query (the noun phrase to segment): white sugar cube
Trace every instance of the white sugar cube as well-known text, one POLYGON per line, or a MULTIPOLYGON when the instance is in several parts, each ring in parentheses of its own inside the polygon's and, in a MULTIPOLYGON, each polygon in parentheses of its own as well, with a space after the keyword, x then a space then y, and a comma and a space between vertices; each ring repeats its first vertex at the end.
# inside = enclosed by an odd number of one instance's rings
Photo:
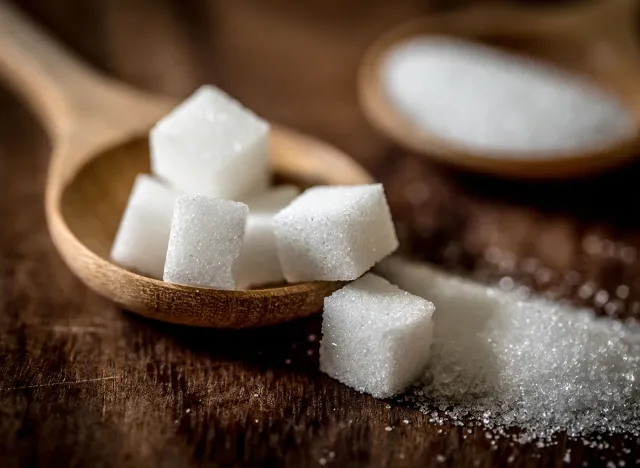
POLYGON ((280 283, 284 280, 281 267, 278 260, 271 222, 273 215, 264 213, 249 214, 246 225, 243 246, 237 269, 238 274, 237 281, 237 289, 247 289, 255 286, 280 283))
POLYGON ((176 201, 164 272, 164 281, 185 285, 207 287, 222 289, 235 289, 236 279, 236 264, 241 251, 245 224, 249 207, 242 203, 199 195, 201 196, 181 196, 176 201))
POLYGON ((353 186, 324 186, 310 188, 274 217, 273 223, 279 257, 285 278, 290 282, 321 280, 355 280, 398 247, 398 242, 382 184, 353 186))
POLYGON ((154 173, 186 193, 195 195, 199 194, 235 200, 254 192, 265 189, 269 180, 268 157, 268 144, 269 124, 263 120, 219 89, 205 84, 155 125, 150 134, 151 166, 154 173))
POLYGON ((284 281, 282 270, 278 258, 276 246, 271 223, 275 214, 287 205, 299 194, 300 190, 294 186, 284 186, 275 188, 247 201, 249 212, 245 229, 244 241, 241 255, 238 264, 238 270, 237 288, 244 289, 255 286, 280 283, 284 281))
POLYGON ((359 391, 368 393, 378 398, 386 398, 402 392, 420 376, 428 363, 432 338, 432 316, 435 308, 431 302, 404 291, 373 274, 369 273, 326 298, 325 297, 320 352, 320 369, 330 376, 359 391))
POLYGON ((111 258, 113 262, 127 269, 158 279, 162 278, 167 250, 175 201, 179 193, 150 176, 141 173, 136 179, 112 246, 111 253, 111 258))

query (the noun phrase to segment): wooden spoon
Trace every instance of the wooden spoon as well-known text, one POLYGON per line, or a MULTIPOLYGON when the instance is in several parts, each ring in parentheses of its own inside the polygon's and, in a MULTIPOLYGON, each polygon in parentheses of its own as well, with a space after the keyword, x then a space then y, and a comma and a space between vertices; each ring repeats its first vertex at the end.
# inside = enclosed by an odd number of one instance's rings
POLYGON ((405 147, 424 155, 446 163, 483 173, 532 179, 555 178, 584 175, 615 166, 635 156, 640 148, 640 56, 634 28, 636 0, 592 0, 585 3, 552 7, 504 5, 478 5, 465 9, 436 14, 403 24, 384 35, 371 46, 362 62, 359 75, 359 94, 364 111, 370 121, 380 130, 405 147), (381 68, 392 51, 410 39, 434 34, 454 36, 509 49, 541 59, 573 72, 585 75, 616 95, 629 110, 634 120, 633 135, 608 147, 570 154, 519 155, 492 154, 488 152, 475 152, 452 145, 416 126, 388 100, 381 82, 381 68))
MULTIPOLYGON (((52 139, 53 150, 46 183, 45 207, 48 226, 54 244, 71 270, 90 288, 128 310, 162 321, 197 326, 243 328, 269 325, 308 315, 321 310, 324 297, 340 287, 339 282, 314 282, 253 291, 228 291, 177 286, 135 274, 108 261, 111 244, 137 173, 149 171, 148 129, 178 103, 172 99, 135 90, 100 75, 84 66, 26 20, 21 14, 0 1, 0 73, 31 104, 42 119, 52 139)), ((319 141, 279 126, 274 126, 271 137, 271 162, 275 172, 304 186, 315 184, 355 184, 372 182, 370 175, 343 153, 319 141)))

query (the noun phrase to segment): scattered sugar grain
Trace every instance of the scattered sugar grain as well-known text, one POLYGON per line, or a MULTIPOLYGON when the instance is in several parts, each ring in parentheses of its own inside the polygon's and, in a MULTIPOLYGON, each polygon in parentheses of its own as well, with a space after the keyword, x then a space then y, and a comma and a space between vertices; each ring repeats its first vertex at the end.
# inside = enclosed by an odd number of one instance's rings
POLYGON ((553 277, 553 273, 550 269, 545 267, 540 269, 536 271, 535 275, 536 281, 543 284, 551 281, 553 277))
POLYGON ((624 299, 628 298, 629 292, 629 287, 626 285, 619 285, 616 290, 616 294, 619 298, 624 299))
POLYGON ((430 196, 430 190, 428 185, 421 181, 413 182, 406 186, 403 192, 408 201, 412 204, 417 206, 422 204, 428 200, 430 196))
POLYGON ((540 260, 536 258, 530 257, 526 257, 528 258, 523 259, 521 263, 522 272, 523 271, 530 274, 535 273, 540 266, 540 260))
POLYGON ((590 283, 586 283, 582 285, 581 285, 579 289, 578 290, 578 296, 582 299, 586 299, 590 298, 593 294, 593 287, 590 283))
POLYGON ((572 285, 576 285, 580 283, 581 277, 580 273, 574 270, 573 270, 567 274, 565 278, 568 284, 572 285))
POLYGON ((136 178, 126 207, 113 243, 111 251, 111 258, 116 264, 133 271, 158 279, 162 279, 168 246, 175 201, 179 193, 153 177, 145 174, 139 174, 136 178))
POLYGON ((273 225, 280 262, 286 281, 293 282, 323 280, 355 280, 398 247, 398 241, 382 184, 370 184, 354 186, 318 186, 307 190, 273 218, 273 225))
POLYGON ((530 289, 526 286, 519 286, 516 290, 515 292, 518 298, 523 300, 529 298, 529 297, 531 293, 530 289))
POLYGON ((382 69, 382 77, 384 90, 391 102, 418 127, 439 137, 453 145, 474 151, 492 152, 503 157, 536 157, 549 152, 570 154, 574 152, 604 147, 631 136, 634 130, 633 120, 628 110, 613 96, 588 80, 541 62, 474 42, 445 36, 431 36, 405 41, 388 55, 382 69))
POLYGON ((605 304, 604 309, 605 313, 608 315, 615 315, 620 307, 615 303, 613 302, 608 302, 610 303, 605 304))
POLYGON ((503 251, 497 247, 491 246, 485 250, 484 255, 484 259, 490 263, 496 264, 500 262, 503 256, 503 251))
POLYGON ((512 278, 510 277, 504 277, 500 280, 499 284, 500 288, 504 290, 508 291, 512 290, 515 284, 512 278))
POLYGON ((164 272, 164 281, 185 285, 227 289, 236 289, 236 264, 241 251, 245 225, 248 209, 246 205, 238 202, 208 197, 201 196, 181 196, 176 200, 166 261, 164 272))
POLYGON ((205 195, 236 200, 249 194, 266 189, 270 177, 268 165, 268 138, 270 127, 268 123, 221 90, 205 84, 158 122, 150 132, 150 147, 152 172, 184 192, 193 195, 205 195))
POLYGON ((621 259, 626 263, 631 264, 635 262, 637 257, 637 252, 635 248, 631 246, 625 246, 621 251, 621 259))
POLYGON ((582 243, 582 247, 585 252, 590 255, 596 255, 600 254, 602 248, 602 244, 600 238, 594 235, 588 235, 583 239, 582 243))
POLYGON ((602 306, 608 302, 609 298, 609 293, 605 290, 601 290, 596 293, 594 300, 596 305, 601 306, 602 306))
POLYGON ((599 433, 627 433, 637 438, 640 434, 640 331, 606 317, 596 317, 592 311, 558 304, 540 299, 520 300, 516 295, 452 276, 423 264, 390 257, 376 268, 376 272, 409 292, 429 299, 435 303, 433 344, 429 364, 420 384, 403 397, 437 420, 456 420, 463 417, 480 422, 489 429, 518 428, 514 441, 540 440, 544 443, 563 430, 571 437, 591 437, 599 433))
POLYGON ((602 255, 605 257, 609 258, 613 257, 615 250, 615 243, 608 239, 606 239, 602 241, 602 255))
POLYGON ((322 339, 320 345, 320 369, 328 375, 361 392, 365 392, 379 398, 386 398, 402 392, 422 374, 428 360, 431 343, 433 303, 401 290, 376 275, 369 273, 325 298, 322 326, 322 339))

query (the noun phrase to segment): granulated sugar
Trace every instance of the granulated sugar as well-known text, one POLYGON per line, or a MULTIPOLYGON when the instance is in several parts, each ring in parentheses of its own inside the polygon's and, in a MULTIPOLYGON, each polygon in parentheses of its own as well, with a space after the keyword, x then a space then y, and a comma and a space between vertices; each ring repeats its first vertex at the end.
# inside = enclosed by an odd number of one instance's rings
POLYGON ((632 134, 633 122, 629 113, 614 96, 587 80, 544 63, 469 41, 441 36, 433 36, 410 40, 397 47, 388 57, 382 71, 383 86, 388 97, 398 109, 419 127, 457 146, 479 151, 509 152, 509 157, 544 155, 545 152, 568 152, 606 146, 632 134))
POLYGON ((521 441, 536 439, 549 440, 558 432, 565 431, 571 436, 584 437, 601 432, 622 433, 640 436, 640 330, 607 318, 596 318, 592 312, 538 299, 522 301, 516 295, 450 276, 426 265, 390 258, 377 267, 377 272, 408 292, 424 297, 435 304, 432 358, 421 383, 404 397, 435 419, 454 421, 473 420, 499 432, 509 428, 518 428, 521 441))

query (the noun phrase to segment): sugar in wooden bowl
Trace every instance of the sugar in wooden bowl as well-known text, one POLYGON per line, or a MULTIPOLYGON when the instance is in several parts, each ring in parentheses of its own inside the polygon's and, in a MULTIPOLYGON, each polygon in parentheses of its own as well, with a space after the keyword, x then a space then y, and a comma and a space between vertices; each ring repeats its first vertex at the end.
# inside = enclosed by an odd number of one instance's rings
POLYGON ((409 40, 395 47, 388 55, 381 69, 383 89, 391 103, 417 127, 445 141, 450 145, 470 151, 502 155, 506 158, 547 157, 549 153, 569 155, 579 152, 608 146, 631 136, 635 128, 633 118, 618 98, 584 77, 563 70, 544 62, 464 39, 444 36, 424 36, 409 40))

